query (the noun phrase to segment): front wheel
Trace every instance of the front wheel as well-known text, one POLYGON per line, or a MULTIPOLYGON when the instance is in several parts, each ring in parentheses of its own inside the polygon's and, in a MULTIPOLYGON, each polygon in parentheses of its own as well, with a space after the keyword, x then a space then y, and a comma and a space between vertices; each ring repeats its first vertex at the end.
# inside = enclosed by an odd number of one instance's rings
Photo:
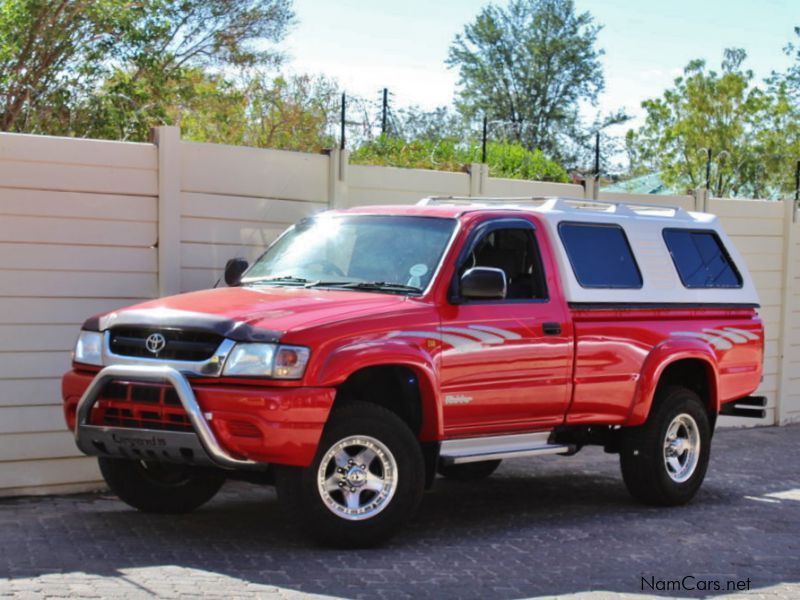
POLYGON ((129 505, 143 512, 171 514, 188 513, 198 508, 213 498, 225 482, 225 475, 212 469, 202 469, 174 464, 100 457, 98 461, 101 473, 112 492, 129 505))
POLYGON ((382 542, 412 516, 420 502, 424 486, 425 467, 420 446, 407 424, 391 411, 376 405, 362 402, 352 402, 334 410, 323 434, 316 457, 308 468, 281 467, 275 472, 279 498, 294 522, 304 528, 309 535, 323 544, 342 547, 367 547, 382 542))
POLYGON ((697 393, 682 387, 671 387, 658 394, 647 422, 642 426, 628 429, 623 432, 620 457, 623 479, 631 495, 647 504, 667 506, 685 504, 692 499, 700 487, 705 476, 710 456, 711 429, 705 408, 697 393))

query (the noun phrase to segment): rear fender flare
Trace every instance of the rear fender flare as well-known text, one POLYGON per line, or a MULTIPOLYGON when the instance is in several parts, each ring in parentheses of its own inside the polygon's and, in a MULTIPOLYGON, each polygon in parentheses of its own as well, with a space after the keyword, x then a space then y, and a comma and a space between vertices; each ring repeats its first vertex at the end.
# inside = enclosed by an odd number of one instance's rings
POLYGON ((658 384, 666 368, 677 361, 687 359, 697 359, 705 363, 711 378, 709 387, 710 395, 708 408, 715 414, 719 412, 719 379, 717 359, 714 351, 708 343, 700 339, 688 338, 670 338, 655 346, 644 360, 630 412, 625 426, 637 426, 643 424, 648 418, 658 384))

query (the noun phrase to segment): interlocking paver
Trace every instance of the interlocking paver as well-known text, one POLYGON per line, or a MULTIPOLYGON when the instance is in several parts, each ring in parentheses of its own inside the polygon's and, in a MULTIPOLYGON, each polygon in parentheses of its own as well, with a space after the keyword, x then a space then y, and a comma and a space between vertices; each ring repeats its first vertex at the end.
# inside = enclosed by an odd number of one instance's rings
POLYGON ((507 462, 489 481, 467 484, 438 480, 413 522, 386 546, 372 550, 342 551, 319 548, 303 539, 284 519, 272 489, 231 482, 213 502, 194 514, 178 517, 138 514, 107 493, 0 500, 0 598, 89 597, 112 598, 246 598, 293 599, 315 595, 354 598, 507 598, 574 595, 607 598, 648 594, 685 597, 729 597, 726 591, 658 589, 689 575, 689 583, 751 580, 747 598, 800 598, 800 426, 743 430, 721 430, 715 437, 709 476, 695 501, 687 507, 663 509, 640 506, 628 497, 620 477, 616 458, 593 447, 569 458, 543 458, 507 462))

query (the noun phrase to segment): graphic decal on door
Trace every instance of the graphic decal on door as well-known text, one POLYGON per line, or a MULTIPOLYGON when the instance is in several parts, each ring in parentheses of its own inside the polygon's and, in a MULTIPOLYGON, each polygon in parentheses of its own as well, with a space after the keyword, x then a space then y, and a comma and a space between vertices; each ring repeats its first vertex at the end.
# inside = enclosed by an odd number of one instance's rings
POLYGON ((463 351, 478 350, 484 345, 502 345, 510 341, 522 339, 522 336, 512 331, 485 325, 469 325, 465 327, 447 326, 438 327, 435 331, 396 331, 389 333, 388 338, 407 338, 440 339, 445 344, 452 347, 455 351, 463 351))
POLYGON ((679 336, 692 337, 705 340, 717 349, 722 350, 732 349, 735 344, 742 344, 754 340, 758 340, 759 336, 749 331, 732 327, 726 327, 722 329, 705 328, 700 331, 677 331, 671 332, 670 336, 679 336))

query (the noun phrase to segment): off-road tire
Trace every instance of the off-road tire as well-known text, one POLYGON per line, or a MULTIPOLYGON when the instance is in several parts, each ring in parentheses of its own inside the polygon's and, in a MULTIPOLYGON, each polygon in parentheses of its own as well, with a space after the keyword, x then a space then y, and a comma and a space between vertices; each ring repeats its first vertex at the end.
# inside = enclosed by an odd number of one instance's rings
POLYGON ((212 499, 224 484, 225 478, 222 473, 211 469, 202 469, 166 463, 147 463, 142 461, 101 457, 98 460, 101 473, 112 492, 127 504, 143 512, 169 514, 178 514, 191 512, 212 499))
POLYGON ((706 409, 700 398, 694 391, 678 386, 669 386, 658 392, 647 421, 641 426, 624 429, 622 433, 620 459, 623 479, 631 496, 648 505, 672 506, 685 504, 693 498, 703 482, 707 469, 710 455, 711 429, 706 409), (665 447, 668 428, 680 415, 686 415, 694 421, 699 438, 699 448, 695 469, 685 481, 676 481, 671 476, 665 460, 665 447))
POLYGON ((438 470, 439 474, 448 479, 465 482, 482 480, 491 476, 501 463, 501 460, 491 460, 489 461, 484 461, 461 464, 445 465, 439 465, 438 470))
POLYGON ((378 405, 360 401, 353 401, 334 409, 325 428, 313 463, 307 468, 281 466, 276 468, 276 480, 279 499, 292 522, 301 528, 311 537, 323 545, 337 547, 369 547, 383 542, 412 517, 421 501, 425 480, 425 467, 420 444, 406 423, 394 413, 378 405), (389 451, 396 465, 396 475, 393 495, 373 516, 353 521, 334 512, 325 502, 318 478, 322 461, 326 458, 326 465, 331 466, 329 455, 342 441, 360 437, 376 440, 389 451))

